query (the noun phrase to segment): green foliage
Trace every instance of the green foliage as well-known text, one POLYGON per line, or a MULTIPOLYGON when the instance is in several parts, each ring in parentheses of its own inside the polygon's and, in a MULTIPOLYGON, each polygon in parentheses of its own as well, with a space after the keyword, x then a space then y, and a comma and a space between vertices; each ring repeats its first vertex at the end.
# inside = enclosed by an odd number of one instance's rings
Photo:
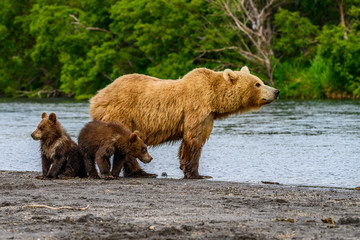
POLYGON ((318 50, 320 56, 327 59, 329 64, 333 70, 335 75, 335 78, 331 85, 332 85, 334 91, 345 92, 351 93, 360 97, 360 32, 352 31, 347 34, 347 40, 344 36, 344 28, 341 26, 325 26, 318 38, 320 43, 318 50))
POLYGON ((127 60, 133 71, 144 73, 163 78, 177 78, 182 76, 194 67, 193 60, 195 56, 194 51, 196 48, 197 41, 201 36, 200 34, 203 30, 202 17, 203 11, 208 3, 201 1, 190 1, 176 0, 172 1, 160 0, 151 1, 133 0, 122 0, 113 5, 110 11, 113 22, 110 26, 111 32, 120 33, 114 37, 120 48, 127 48, 118 50, 127 57, 127 60), (127 54, 129 50, 129 46, 131 46, 131 55, 127 54))
POLYGON ((274 75, 276 82, 276 87, 280 89, 285 93, 281 96, 285 98, 296 99, 308 99, 323 98, 327 97, 332 90, 332 86, 331 81, 334 79, 333 72, 328 63, 328 62, 319 56, 317 56, 311 61, 309 66, 305 67, 301 64, 295 64, 297 63, 292 61, 284 62, 280 63, 274 75))
MULTIPOLYGON (((210 0, 155 0, 151 1, 135 0, 70 0, 1 0, 0 5, 0 96, 12 97, 21 95, 32 96, 44 96, 44 92, 59 90, 78 99, 88 98, 121 75, 135 72, 147 74, 161 78, 178 79, 195 67, 207 67, 217 70, 228 68, 237 69, 246 64, 258 74, 265 71, 261 65, 248 62, 234 49, 217 51, 247 40, 243 34, 230 27, 228 16, 210 0)), ((340 24, 340 13, 336 1, 330 0, 318 1, 304 0, 294 2, 290 1, 272 14, 272 22, 275 26, 272 38, 274 54, 273 65, 280 59, 274 73, 275 85, 281 89, 282 97, 291 98, 324 98, 338 96, 360 96, 360 0, 344 0, 345 27, 340 24)))
MULTIPOLYGON (((316 17, 309 8, 309 11, 312 22, 317 22, 319 25, 317 26, 310 22, 308 18, 302 17, 300 12, 292 12, 282 9, 275 15, 274 22, 278 29, 279 34, 274 42, 275 48, 286 60, 280 63, 274 74, 279 79, 276 83, 279 87, 285 89, 285 96, 291 98, 332 98, 360 96, 360 34, 359 30, 360 0, 344 0, 344 12, 346 25, 345 27, 339 22, 340 16, 340 11, 337 5, 326 0, 327 1, 315 1, 315 6, 329 5, 327 17, 332 18, 327 20, 325 25, 321 25, 324 22, 323 15, 316 17), (311 41, 316 42, 316 45, 311 45, 311 41)), ((299 10, 306 8, 309 1, 302 1, 299 10)))
POLYGON ((280 63, 274 75, 276 82, 276 87, 283 91, 282 97, 286 98, 295 99, 311 99, 324 98, 328 96, 333 91, 331 81, 334 79, 333 72, 327 61, 320 57, 321 56, 316 56, 310 63, 310 65, 306 67, 303 65, 292 61, 280 63))
POLYGON ((314 45, 316 35, 318 31, 318 27, 312 24, 308 18, 301 17, 299 12, 291 12, 285 9, 280 8, 277 14, 275 14, 274 21, 274 25, 277 27, 278 35, 274 42, 274 49, 283 54, 287 58, 291 57, 311 59, 313 57, 314 49, 316 47, 311 48, 312 45, 314 45))

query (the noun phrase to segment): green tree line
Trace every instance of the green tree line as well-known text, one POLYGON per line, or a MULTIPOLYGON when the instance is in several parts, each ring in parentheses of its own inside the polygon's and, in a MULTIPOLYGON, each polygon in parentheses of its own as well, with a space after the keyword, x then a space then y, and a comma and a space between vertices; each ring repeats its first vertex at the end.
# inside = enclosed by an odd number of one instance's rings
POLYGON ((80 99, 87 99, 121 75, 131 73, 141 73, 168 79, 177 79, 196 67, 205 67, 220 71, 226 68, 238 69, 245 65, 266 82, 280 89, 283 98, 351 98, 360 97, 360 0, 176 0, 100 0, 1 0, 0 5, 0 97, 37 96, 41 97, 62 94, 80 99))

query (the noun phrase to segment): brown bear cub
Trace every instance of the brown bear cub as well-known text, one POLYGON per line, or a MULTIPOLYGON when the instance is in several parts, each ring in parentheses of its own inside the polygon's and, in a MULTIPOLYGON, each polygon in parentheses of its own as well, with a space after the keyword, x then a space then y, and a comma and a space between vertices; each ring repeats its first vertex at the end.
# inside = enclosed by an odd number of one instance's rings
POLYGON ((57 119, 56 114, 52 113, 48 116, 44 111, 42 114, 42 119, 37 128, 31 135, 34 140, 40 140, 40 144, 42 163, 42 176, 36 176, 40 179, 59 178, 73 178, 77 176, 82 177, 86 177, 86 173, 84 165, 79 149, 77 145, 63 128, 57 119))
POLYGON ((132 132, 119 122, 111 122, 107 123, 99 121, 92 121, 85 125, 79 135, 78 142, 80 151, 83 156, 86 170, 89 178, 99 178, 95 165, 96 162, 100 171, 101 178, 108 179, 117 178, 122 169, 124 161, 137 158, 145 163, 149 163, 152 159, 147 150, 147 147, 140 137, 140 132, 136 131, 132 132), (110 157, 114 154, 112 170, 110 174, 110 157))

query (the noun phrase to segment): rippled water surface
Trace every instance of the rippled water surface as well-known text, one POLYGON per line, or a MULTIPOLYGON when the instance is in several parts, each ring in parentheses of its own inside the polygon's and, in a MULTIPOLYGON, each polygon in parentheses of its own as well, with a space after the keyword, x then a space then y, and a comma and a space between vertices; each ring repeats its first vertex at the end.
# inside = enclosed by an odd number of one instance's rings
MULTIPOLYGON (((360 101, 278 101, 262 108, 259 112, 243 115, 237 115, 215 122, 213 131, 208 142, 204 146, 200 162, 200 174, 213 176, 213 180, 218 180, 257 183, 261 181, 275 181, 283 184, 342 187, 353 187, 360 186, 360 101)), ((41 164, 39 148, 39 142, 32 140, 30 135, 40 121, 42 112, 55 112, 63 126, 73 138, 76 138, 80 130, 89 119, 87 102, 76 102, 57 100, 47 101, 21 100, 0 100, 0 170, 41 171, 41 164)), ((169 177, 179 178, 183 176, 177 157, 178 148, 180 143, 165 145, 148 149, 154 158, 150 164, 140 164, 146 171, 159 174, 166 172, 169 177)))

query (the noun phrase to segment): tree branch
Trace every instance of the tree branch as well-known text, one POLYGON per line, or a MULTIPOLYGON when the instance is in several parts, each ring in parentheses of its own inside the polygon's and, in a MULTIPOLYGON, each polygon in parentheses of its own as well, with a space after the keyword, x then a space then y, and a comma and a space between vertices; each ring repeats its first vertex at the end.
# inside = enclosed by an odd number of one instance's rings
POLYGON ((74 19, 74 23, 73 21, 72 24, 77 25, 78 25, 83 28, 87 30, 94 31, 99 31, 107 33, 115 34, 119 34, 118 33, 114 33, 109 31, 109 30, 96 27, 89 27, 81 23, 77 17, 75 15, 71 14, 69 16, 74 19))

